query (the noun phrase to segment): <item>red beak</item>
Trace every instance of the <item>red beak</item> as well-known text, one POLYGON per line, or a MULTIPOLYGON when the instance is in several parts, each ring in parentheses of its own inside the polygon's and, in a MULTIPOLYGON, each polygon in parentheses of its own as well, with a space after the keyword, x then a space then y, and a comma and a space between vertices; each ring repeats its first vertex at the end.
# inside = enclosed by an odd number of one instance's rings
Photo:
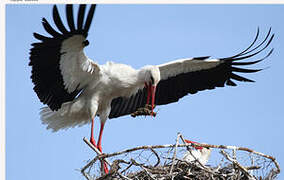
MULTIPOLYGON (((200 144, 197 142, 192 141, 188 140, 185 140, 186 144, 187 143, 193 144, 191 143, 196 144, 200 144)), ((199 150, 203 149, 203 147, 197 146, 192 146, 196 149, 199 150)))
POLYGON ((145 85, 146 89, 147 87, 147 100, 146 104, 149 104, 150 100, 150 96, 152 97, 151 102, 152 111, 151 112, 151 116, 153 116, 153 112, 155 100, 155 96, 156 86, 153 86, 153 85, 149 83, 149 86, 146 82, 145 85))

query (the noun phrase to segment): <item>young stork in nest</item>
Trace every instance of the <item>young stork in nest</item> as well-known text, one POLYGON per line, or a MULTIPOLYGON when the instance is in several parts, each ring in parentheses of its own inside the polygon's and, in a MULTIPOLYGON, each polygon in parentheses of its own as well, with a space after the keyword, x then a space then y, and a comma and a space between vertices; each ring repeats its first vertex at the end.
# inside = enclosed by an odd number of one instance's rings
MULTIPOLYGON (((91 122, 91 136, 90 140, 92 144, 102 151, 101 143, 104 126, 107 119, 115 118, 133 113, 139 108, 143 108, 146 104, 150 104, 152 115, 154 105, 163 105, 176 102, 181 98, 189 94, 194 94, 201 91, 218 87, 231 86, 236 86, 235 81, 254 82, 235 73, 251 73, 259 71, 261 69, 246 69, 241 67, 244 66, 258 63, 269 56, 273 50, 268 51, 264 58, 257 60, 243 62, 242 60, 254 57, 268 47, 274 37, 271 33, 271 28, 266 37, 260 44, 256 44, 259 34, 259 29, 254 40, 248 48, 236 55, 225 58, 210 59, 209 56, 181 59, 158 65, 148 65, 139 69, 133 69, 131 66, 112 62, 108 62, 103 65, 99 65, 86 56, 83 49, 90 44, 87 38, 95 10, 96 5, 91 5, 86 18, 84 18, 86 9, 86 5, 80 5, 75 23, 72 5, 66 5, 66 15, 68 30, 63 24, 56 6, 53 7, 53 20, 58 30, 57 32, 44 17, 41 24, 50 36, 48 37, 34 32, 34 36, 39 42, 33 43, 30 53, 30 60, 29 64, 32 68, 32 73, 31 78, 34 85, 34 90, 42 103, 48 106, 41 109, 41 119, 44 124, 47 124, 47 128, 56 131, 86 124, 91 122), (94 139, 94 120, 95 116, 99 116, 101 125, 99 135, 97 144, 94 139)), ((107 172, 107 166, 104 171, 107 172)))

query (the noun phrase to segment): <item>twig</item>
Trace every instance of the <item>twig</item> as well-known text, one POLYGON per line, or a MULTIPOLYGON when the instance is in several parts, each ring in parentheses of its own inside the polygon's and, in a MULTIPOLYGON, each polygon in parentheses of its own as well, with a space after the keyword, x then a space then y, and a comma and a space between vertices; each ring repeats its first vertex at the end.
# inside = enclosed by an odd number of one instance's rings
POLYGON ((122 173, 118 172, 117 172, 120 177, 125 179, 128 180, 133 180, 129 178, 128 177, 123 175, 122 173))
POLYGON ((176 139, 176 141, 173 157, 172 164, 170 170, 170 175, 172 180, 174 179, 174 176, 172 174, 173 168, 175 163, 176 157, 177 148, 179 144, 179 139, 181 135, 179 132, 176 139))
POLYGON ((150 149, 156 157, 157 159, 157 163, 153 166, 155 167, 159 165, 160 163, 160 158, 156 151, 154 149, 150 148, 150 149))
POLYGON ((102 157, 104 154, 101 153, 94 145, 89 142, 87 138, 84 137, 83 139, 85 143, 99 155, 98 158, 101 158, 99 159, 103 158, 106 163, 110 166, 111 166, 111 163, 105 158, 107 157, 102 157))
POLYGON ((260 166, 247 166, 249 167, 244 167, 248 170, 253 170, 260 169, 262 167, 260 166))
POLYGON ((152 176, 145 167, 141 166, 141 167, 146 173, 150 178, 150 179, 155 180, 154 176, 153 178, 152 176))
POLYGON ((234 165, 238 166, 250 179, 255 179, 248 171, 245 167, 241 166, 238 161, 230 157, 230 155, 223 150, 219 151, 221 152, 221 154, 225 156, 227 160, 231 161, 234 165))
POLYGON ((98 156, 103 154, 94 146, 94 145, 89 142, 87 138, 84 137, 83 139, 86 144, 99 155, 97 156, 86 165, 81 169, 81 172, 86 179, 88 180, 90 179, 88 175, 85 172, 85 170, 93 164, 99 159, 101 159, 101 160, 106 162, 110 167, 111 165, 111 163, 105 158, 100 158, 100 156, 98 156))
POLYGON ((131 164, 127 166, 124 170, 121 171, 121 173, 123 173, 130 168, 133 164, 132 162, 131 164))
MULTIPOLYGON (((107 158, 123 154, 139 150, 144 149, 144 150, 148 149, 152 149, 167 148, 171 148, 175 147, 175 144, 168 144, 166 145, 155 145, 149 146, 151 145, 139 146, 134 148, 128 149, 122 151, 109 154, 104 154, 100 155, 100 158, 107 158)), ((176 147, 184 147, 189 146, 188 144, 180 144, 176 147)))
POLYGON ((86 169, 93 164, 98 160, 98 156, 97 156, 86 165, 81 169, 81 173, 83 173, 84 174, 86 169))

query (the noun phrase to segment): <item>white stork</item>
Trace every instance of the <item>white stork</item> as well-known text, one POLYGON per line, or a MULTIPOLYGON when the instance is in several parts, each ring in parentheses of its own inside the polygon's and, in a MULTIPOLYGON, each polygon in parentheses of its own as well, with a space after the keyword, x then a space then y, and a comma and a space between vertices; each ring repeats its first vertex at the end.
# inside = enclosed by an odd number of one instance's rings
MULTIPOLYGON (((198 160, 202 165, 206 165, 210 157, 211 153, 211 149, 206 147, 197 146, 193 146, 194 148, 194 150, 188 151, 187 150, 183 157, 183 160, 187 162, 196 162, 198 160)), ((187 143, 196 144, 200 144, 198 143, 193 141, 187 140, 184 141, 187 143)))
POLYGON ((87 39, 88 33, 95 10, 96 5, 91 5, 85 21, 84 20, 86 5, 80 5, 78 12, 76 27, 74 21, 72 5, 66 5, 66 14, 69 31, 63 24, 58 12, 56 5, 53 6, 53 19, 56 26, 60 32, 56 31, 48 22, 44 17, 41 21, 44 28, 51 36, 47 37, 34 32, 34 37, 40 41, 32 44, 32 48, 30 52, 30 60, 29 65, 32 66, 32 73, 31 78, 34 84, 34 90, 42 103, 48 106, 41 109, 41 119, 44 124, 47 124, 47 128, 55 131, 72 127, 84 125, 91 122, 91 136, 90 141, 102 152, 101 144, 103 129, 107 119, 115 118, 135 112, 138 108, 143 107, 150 102, 153 110, 153 105, 163 105, 175 102, 188 94, 194 94, 200 91, 217 87, 223 87, 226 85, 237 86, 232 80, 247 82, 252 82, 254 81, 238 75, 234 72, 247 73, 253 73, 262 69, 245 69, 240 67, 257 63, 268 57, 273 52, 272 48, 263 59, 247 62, 239 62, 239 60, 247 59, 252 57, 266 49, 274 37, 271 33, 271 28, 265 39, 258 45, 255 44, 259 35, 259 29, 253 42, 245 50, 238 54, 227 58, 211 59, 208 56, 202 57, 182 59, 173 61, 160 65, 148 65, 137 70, 127 65, 109 62, 103 65, 97 64, 85 55, 83 48, 90 44, 87 39), (93 135, 94 116, 99 116, 101 124, 98 141, 96 145, 93 135))

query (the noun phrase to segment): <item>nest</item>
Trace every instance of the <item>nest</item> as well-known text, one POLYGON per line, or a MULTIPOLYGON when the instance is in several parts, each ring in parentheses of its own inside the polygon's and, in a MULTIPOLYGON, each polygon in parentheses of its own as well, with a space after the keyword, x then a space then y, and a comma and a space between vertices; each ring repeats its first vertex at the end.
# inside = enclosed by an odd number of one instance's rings
POLYGON ((112 179, 141 180, 203 180, 227 179, 234 180, 252 180, 257 179, 270 180, 275 179, 280 172, 280 168, 275 158, 271 156, 243 147, 203 144, 185 143, 181 134, 177 135, 176 144, 147 146, 141 146, 110 154, 101 154, 85 137, 84 141, 94 150, 99 154, 96 157, 87 163, 80 171, 87 180, 108 180, 112 179), (194 146, 210 148, 211 150, 211 161, 209 160, 207 164, 203 164, 197 159, 190 161, 185 160, 184 155, 185 153, 194 151, 194 146), (110 165, 110 170, 108 174, 104 174, 101 170, 101 163, 103 160, 110 165), (178 142, 182 139, 182 143, 178 142))

